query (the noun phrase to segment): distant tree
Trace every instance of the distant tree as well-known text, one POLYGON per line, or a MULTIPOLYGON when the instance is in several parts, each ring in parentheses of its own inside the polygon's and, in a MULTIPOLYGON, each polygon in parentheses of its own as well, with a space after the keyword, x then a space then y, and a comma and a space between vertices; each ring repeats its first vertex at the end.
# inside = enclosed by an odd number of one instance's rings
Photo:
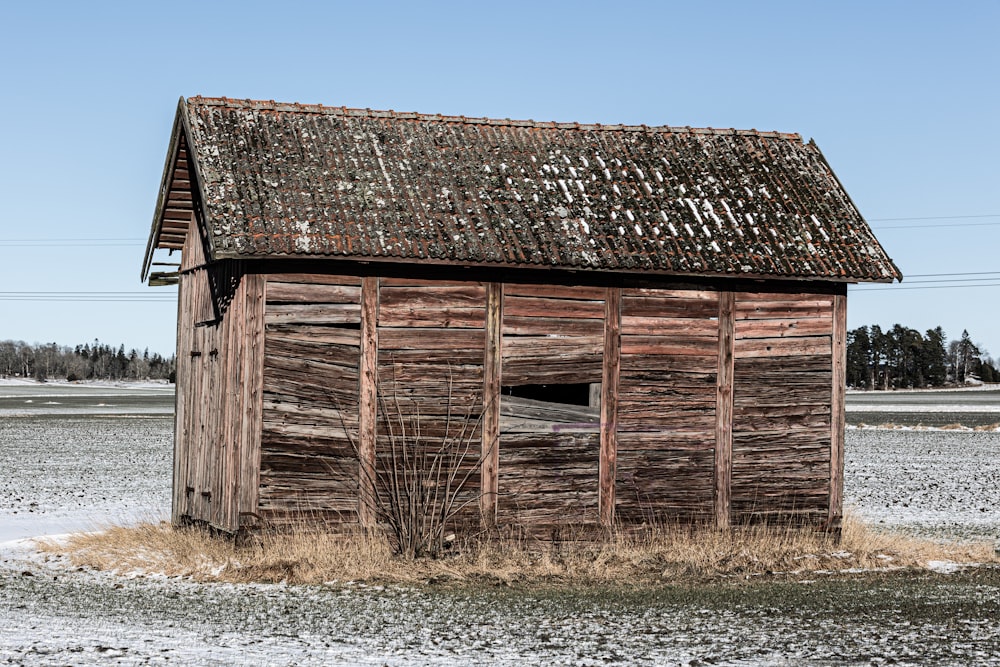
POLYGON ((980 353, 978 348, 972 341, 967 330, 963 330, 961 339, 958 341, 956 362, 959 367, 959 382, 965 383, 973 374, 978 361, 980 353))
POLYGON ((21 341, 0 340, 0 377, 18 376, 35 378, 41 380, 52 378, 81 379, 168 379, 174 371, 175 359, 172 355, 169 359, 157 354, 150 354, 147 348, 141 355, 135 348, 126 352, 123 344, 115 348, 95 339, 93 345, 87 344, 68 347, 52 343, 34 346, 21 341))
POLYGON ((927 384, 931 386, 943 386, 947 381, 948 354, 945 346, 946 336, 941 326, 927 330, 921 363, 923 367, 927 384))
POLYGON ((871 356, 871 339, 868 326, 862 326, 847 333, 847 355, 846 364, 847 382, 849 386, 867 389, 872 389, 871 356))

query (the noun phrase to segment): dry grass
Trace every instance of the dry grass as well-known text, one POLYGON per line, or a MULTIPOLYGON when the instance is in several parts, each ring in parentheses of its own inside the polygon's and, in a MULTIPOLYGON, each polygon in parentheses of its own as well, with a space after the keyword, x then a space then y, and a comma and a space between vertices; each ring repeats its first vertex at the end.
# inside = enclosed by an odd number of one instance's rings
POLYGON ((196 528, 175 528, 165 524, 145 524, 71 536, 64 543, 42 542, 42 550, 67 557, 72 565, 122 573, 163 574, 201 581, 312 584, 339 581, 521 585, 642 585, 695 582, 727 577, 745 578, 762 575, 807 576, 815 573, 926 567, 931 560, 964 563, 999 563, 1000 557, 989 544, 942 543, 872 530, 856 519, 847 519, 840 543, 815 531, 763 527, 721 531, 682 528, 660 529, 643 536, 616 535, 605 541, 548 543, 481 540, 471 543, 444 558, 408 560, 394 556, 387 540, 380 536, 334 534, 303 529, 289 534, 267 534, 253 544, 239 545, 196 528))

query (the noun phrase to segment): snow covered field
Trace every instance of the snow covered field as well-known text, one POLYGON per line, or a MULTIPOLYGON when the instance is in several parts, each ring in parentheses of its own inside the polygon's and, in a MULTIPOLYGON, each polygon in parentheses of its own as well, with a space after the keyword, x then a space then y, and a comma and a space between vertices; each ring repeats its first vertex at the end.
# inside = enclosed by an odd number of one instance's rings
MULTIPOLYGON (((720 585, 617 593, 527 592, 496 589, 465 592, 336 585, 311 587, 203 585, 160 578, 132 578, 67 570, 58 563, 45 563, 19 538, 93 528, 105 523, 166 516, 169 503, 172 395, 168 387, 131 388, 5 384, 0 393, 0 664, 64 665, 109 664, 523 665, 674 664, 787 665, 791 664, 1000 664, 1000 570, 975 569, 953 574, 918 573, 889 577, 720 585)), ((846 446, 846 503, 873 523, 934 536, 1000 538, 1000 432, 849 429, 846 446)), ((941 396, 932 396, 923 405, 940 405, 941 396)))

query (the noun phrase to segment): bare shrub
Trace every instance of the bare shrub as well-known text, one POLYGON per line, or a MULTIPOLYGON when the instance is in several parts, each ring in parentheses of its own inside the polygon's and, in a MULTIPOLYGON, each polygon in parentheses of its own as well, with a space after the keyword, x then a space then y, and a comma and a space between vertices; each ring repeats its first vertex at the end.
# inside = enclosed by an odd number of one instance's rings
MULTIPOLYGON (((418 408, 409 413, 404 408, 395 381, 380 390, 378 408, 384 430, 379 442, 385 445, 380 452, 377 448, 373 469, 362 465, 359 484, 372 490, 369 494, 359 488, 359 497, 372 513, 377 524, 387 527, 394 552, 409 560, 425 556, 438 557, 454 538, 455 521, 462 511, 479 501, 481 494, 471 488, 470 480, 479 473, 485 457, 496 442, 484 453, 481 444, 481 427, 484 414, 481 401, 474 401, 461 410, 456 410, 452 379, 449 371, 443 433, 425 437, 421 429, 421 415, 418 408)), ((357 457, 361 458, 359 443, 349 429, 345 428, 357 457)))

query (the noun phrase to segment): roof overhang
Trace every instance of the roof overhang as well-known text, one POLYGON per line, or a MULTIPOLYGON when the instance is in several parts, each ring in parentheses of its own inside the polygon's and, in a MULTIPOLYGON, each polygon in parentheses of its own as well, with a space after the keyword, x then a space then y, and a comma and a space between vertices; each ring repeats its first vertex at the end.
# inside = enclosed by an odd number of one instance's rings
MULTIPOLYGON (((197 163, 192 154, 191 135, 184 97, 179 100, 164 166, 158 197, 142 266, 141 277, 143 281, 149 280, 154 252, 159 249, 179 250, 183 247, 191 226, 192 215, 202 203, 201 182, 197 172, 197 163)), ((150 284, 157 282, 151 279, 150 284)))

